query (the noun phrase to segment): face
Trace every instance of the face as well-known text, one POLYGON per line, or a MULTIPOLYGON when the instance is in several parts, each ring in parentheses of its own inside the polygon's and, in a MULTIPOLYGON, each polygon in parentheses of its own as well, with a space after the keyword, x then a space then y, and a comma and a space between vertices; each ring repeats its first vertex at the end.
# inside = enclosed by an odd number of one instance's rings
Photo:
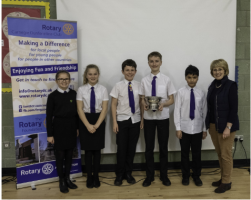
POLYGON ((65 90, 69 87, 70 82, 70 78, 69 78, 68 74, 64 73, 60 73, 56 81, 57 84, 60 89, 65 90))
POLYGON ((151 71, 153 74, 157 74, 160 70, 160 66, 162 65, 162 60, 161 62, 160 57, 153 56, 149 58, 148 63, 151 69, 151 71))
POLYGON ((87 78, 88 79, 88 83, 93 86, 94 85, 98 82, 99 75, 98 71, 94 68, 90 68, 87 73, 86 79, 87 78))
POLYGON ((134 67, 130 66, 126 66, 124 69, 124 72, 122 69, 122 72, 126 80, 131 81, 132 81, 137 71, 134 67))
POLYGON ((225 75, 225 69, 224 71, 223 67, 215 67, 215 69, 214 67, 212 71, 213 73, 213 77, 217 80, 221 80, 225 75))
POLYGON ((185 78, 189 86, 192 88, 196 86, 198 80, 198 76, 197 75, 189 74, 185 77, 185 78))

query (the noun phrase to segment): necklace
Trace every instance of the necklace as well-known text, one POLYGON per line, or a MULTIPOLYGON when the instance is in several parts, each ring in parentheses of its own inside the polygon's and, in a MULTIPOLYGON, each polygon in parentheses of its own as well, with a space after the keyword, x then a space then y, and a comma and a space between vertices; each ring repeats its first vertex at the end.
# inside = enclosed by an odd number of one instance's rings
POLYGON ((219 88, 223 85, 222 84, 218 86, 215 84, 216 89, 217 88, 219 88))

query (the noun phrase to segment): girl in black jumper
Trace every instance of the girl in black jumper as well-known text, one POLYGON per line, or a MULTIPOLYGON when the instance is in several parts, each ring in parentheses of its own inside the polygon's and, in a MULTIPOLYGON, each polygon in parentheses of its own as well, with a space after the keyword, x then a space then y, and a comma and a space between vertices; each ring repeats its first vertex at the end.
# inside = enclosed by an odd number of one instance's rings
POLYGON ((81 149, 85 151, 85 163, 87 174, 87 182, 86 184, 88 188, 99 187, 100 183, 98 174, 99 170, 101 153, 101 149, 103 149, 105 145, 105 122, 104 120, 107 112, 108 102, 108 93, 106 88, 98 83, 98 79, 100 74, 99 69, 96 65, 88 65, 86 68, 83 76, 84 80, 84 85, 79 88, 77 94, 77 105, 80 122, 79 128, 80 130, 80 137, 81 149), (93 162, 93 167, 91 166, 93 162), (94 172, 92 176, 92 171, 94 172))
POLYGON ((58 71, 55 78, 58 85, 58 89, 49 94, 47 101, 46 113, 47 141, 54 144, 55 153, 57 170, 59 178, 59 185, 61 193, 65 193, 69 192, 68 188, 72 189, 76 189, 77 187, 70 179, 70 173, 72 161, 73 151, 76 145, 76 141, 78 134, 78 119, 76 101, 76 92, 68 88, 70 83, 70 76, 69 72, 65 71, 58 71), (63 170, 63 165, 65 165, 65 170, 63 170))

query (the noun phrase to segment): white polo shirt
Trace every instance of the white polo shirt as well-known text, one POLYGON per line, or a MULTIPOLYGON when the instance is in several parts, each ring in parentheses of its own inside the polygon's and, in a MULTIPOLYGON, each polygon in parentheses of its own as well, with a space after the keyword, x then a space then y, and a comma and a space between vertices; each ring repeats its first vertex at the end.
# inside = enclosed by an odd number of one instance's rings
MULTIPOLYGON (((92 86, 88 83, 78 88, 76 101, 77 100, 83 101, 84 105, 83 110, 85 113, 90 113, 90 102, 91 88, 92 86)), ((94 87, 95 97, 95 107, 96 113, 100 113, 102 110, 102 102, 104 101, 108 101, 109 99, 108 93, 106 88, 103 86, 97 83, 97 84, 92 87, 94 87)))
POLYGON ((70 91, 68 87, 65 91, 58 87, 57 89, 60 93, 64 93, 66 91, 68 93, 70 91))
MULTIPOLYGON (((165 101, 170 99, 167 97, 173 94, 177 92, 176 91, 169 77, 159 72, 157 75, 153 75, 152 73, 143 78, 141 82, 141 85, 139 94, 142 95, 148 96, 152 96, 152 81, 154 76, 157 76, 156 81, 156 96, 162 97, 162 101, 165 101)), ((144 111, 144 119, 153 120, 159 120, 168 119, 169 117, 169 108, 164 106, 162 111, 158 111, 158 110, 154 112, 152 110, 144 111)))
POLYGON ((111 92, 110 95, 111 96, 117 99, 118 99, 117 112, 117 121, 121 121, 128 120, 130 117, 132 121, 132 123, 136 123, 140 121, 141 120, 140 115, 139 95, 140 83, 136 81, 131 81, 132 88, 134 97, 135 107, 135 111, 134 115, 131 111, 131 108, 129 104, 128 87, 129 81, 125 79, 124 80, 117 83, 116 83, 111 92))
POLYGON ((180 130, 188 134, 194 134, 199 133, 203 131, 206 132, 205 117, 206 119, 207 109, 207 104, 206 95, 202 90, 195 86, 193 89, 194 94, 195 98, 195 112, 194 110, 195 117, 192 121, 190 118, 190 99, 191 89, 192 88, 187 85, 186 86, 179 89, 175 98, 174 120, 175 126, 176 126, 176 130, 180 130))

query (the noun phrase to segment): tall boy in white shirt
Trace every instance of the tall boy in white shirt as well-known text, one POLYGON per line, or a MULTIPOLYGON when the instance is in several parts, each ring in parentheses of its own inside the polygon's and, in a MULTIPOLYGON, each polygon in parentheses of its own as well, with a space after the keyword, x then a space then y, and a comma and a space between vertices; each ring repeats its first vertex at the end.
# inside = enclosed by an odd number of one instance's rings
POLYGON ((202 139, 205 139, 207 135, 205 123, 205 118, 207 113, 206 98, 206 94, 200 89, 196 85, 199 75, 199 70, 195 66, 189 65, 185 71, 185 78, 187 82, 186 86, 178 90, 175 100, 174 121, 176 128, 176 136, 180 139, 181 151, 182 178, 182 185, 189 185, 190 169, 189 161, 189 157, 190 147, 192 152, 192 168, 193 172, 192 176, 194 181, 197 186, 202 186, 202 182, 200 178, 201 174, 201 153, 202 139))
POLYGON ((133 161, 140 132, 140 128, 143 128, 143 124, 141 124, 140 109, 140 100, 139 95, 140 83, 134 80, 133 79, 137 71, 137 66, 134 60, 129 59, 122 62, 122 72, 124 76, 124 80, 117 83, 113 88, 110 94, 112 97, 112 101, 111 106, 113 121, 113 130, 116 134, 117 152, 117 163, 116 178, 114 182, 115 186, 119 186, 122 184, 122 180, 125 178, 127 182, 132 184, 135 183, 135 180, 131 174, 133 167, 133 161))
POLYGON ((177 92, 176 91, 169 77, 168 77, 160 72, 160 67, 162 64, 162 55, 158 52, 153 52, 148 55, 148 63, 151 69, 151 73, 142 79, 141 86, 139 94, 141 95, 142 103, 142 108, 144 108, 144 129, 145 145, 146 173, 147 177, 143 183, 144 187, 150 186, 152 181, 154 181, 154 156, 153 152, 154 150, 156 127, 158 134, 159 151, 160 167, 160 179, 165 186, 171 185, 171 183, 167 176, 168 164, 168 149, 169 127, 169 110, 168 106, 172 105, 174 102, 173 94, 177 92), (162 100, 158 110, 154 112, 155 111, 150 110, 147 104, 144 99, 147 96, 155 96, 162 97, 162 100))

